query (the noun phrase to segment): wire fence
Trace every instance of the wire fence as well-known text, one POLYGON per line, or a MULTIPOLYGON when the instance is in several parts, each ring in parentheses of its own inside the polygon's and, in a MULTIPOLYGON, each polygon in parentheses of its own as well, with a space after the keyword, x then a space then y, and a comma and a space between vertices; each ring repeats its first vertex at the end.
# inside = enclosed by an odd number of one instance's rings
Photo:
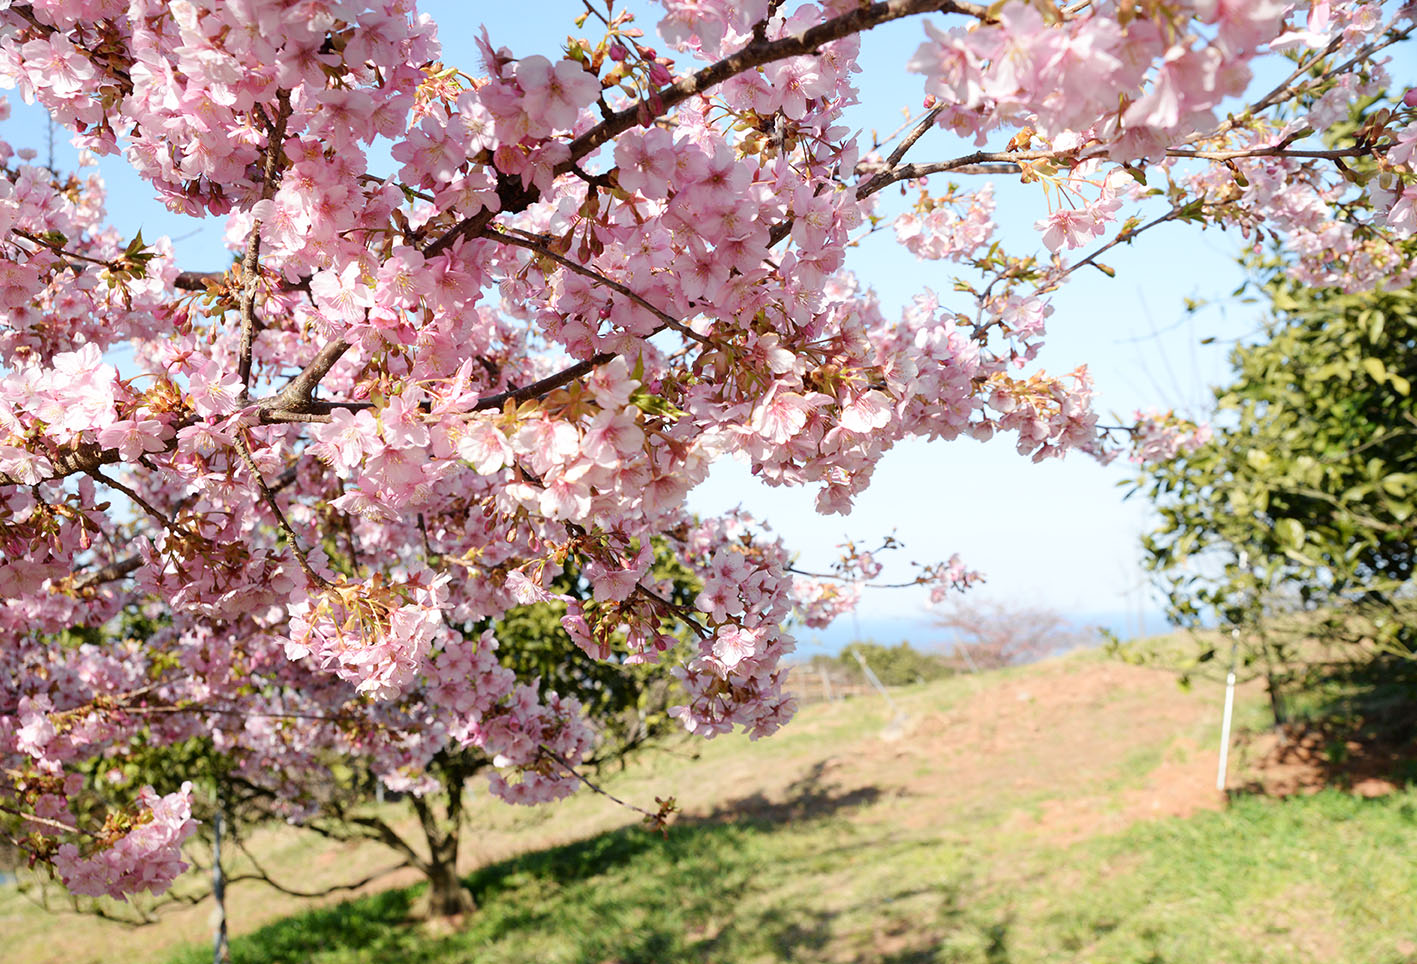
POLYGON ((789 667, 785 687, 797 700, 800 706, 826 702, 833 702, 860 696, 879 695, 873 686, 859 669, 854 672, 848 668, 828 668, 820 664, 802 664, 789 667))

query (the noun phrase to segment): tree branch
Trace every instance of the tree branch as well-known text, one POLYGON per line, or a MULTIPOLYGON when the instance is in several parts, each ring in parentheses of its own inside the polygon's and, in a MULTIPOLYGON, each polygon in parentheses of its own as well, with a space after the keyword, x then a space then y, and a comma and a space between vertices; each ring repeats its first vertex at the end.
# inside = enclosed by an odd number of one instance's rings
POLYGON ((120 492, 140 507, 150 516, 166 529, 170 531, 177 531, 174 523, 161 513, 145 499, 130 487, 107 476, 96 468, 88 471, 87 475, 108 487, 120 492))
POLYGON ((134 555, 104 566, 99 569, 85 575, 75 581, 73 585, 76 590, 83 590, 92 586, 121 579, 135 571, 142 565, 142 556, 134 555))
MULTIPOLYGON (((742 49, 690 75, 681 78, 651 94, 666 112, 693 96, 700 94, 736 75, 784 58, 815 53, 822 45, 904 17, 926 13, 959 13, 987 22, 993 21, 986 7, 963 0, 886 0, 860 5, 855 9, 798 34, 770 41, 759 35, 742 49)), ((521 187, 520 179, 499 175, 498 192, 501 211, 483 210, 453 226, 422 252, 430 258, 448 249, 461 238, 481 235, 498 213, 514 213, 523 210, 539 196, 539 192, 521 187)), ((602 122, 570 142, 570 157, 555 167, 554 176, 572 173, 582 158, 639 124, 641 104, 637 103, 607 117, 602 122)))
MULTIPOLYGON (((922 13, 959 13, 984 21, 993 20, 984 6, 960 0, 888 0, 862 5, 851 11, 794 35, 774 40, 756 39, 740 50, 655 92, 665 111, 737 75, 772 62, 790 57, 816 53, 821 46, 844 37, 863 32, 890 21, 922 13)), ((570 143, 571 159, 557 166, 556 174, 565 173, 571 164, 639 123, 639 107, 637 103, 616 113, 570 143)))
POLYGON ((227 883, 234 883, 246 880, 257 880, 288 896, 307 899, 324 897, 336 892, 356 890, 387 875, 410 865, 407 859, 371 874, 355 882, 334 885, 318 891, 303 891, 278 883, 254 856, 239 837, 233 837, 239 849, 255 870, 255 874, 243 874, 226 877, 227 883))
POLYGON ((1095 264, 1097 258, 1118 245, 1130 242, 1138 235, 1152 228, 1177 218, 1183 208, 1176 207, 1145 224, 1119 233, 1118 235, 1063 271, 1058 277, 1063 278, 1088 264, 1095 264))
MULTIPOLYGON (((238 300, 238 314, 241 326, 238 366, 238 374, 242 382, 241 399, 244 403, 249 397, 253 345, 257 323, 255 316, 255 302, 260 279, 259 259, 261 221, 257 219, 252 223, 241 267, 242 286, 238 300)), ((277 115, 274 122, 267 122, 268 134, 262 177, 261 200, 268 200, 273 196, 280 174, 279 167, 288 119, 292 112, 289 91, 277 90, 277 115)))
POLYGON ((662 830, 670 813, 677 809, 673 796, 664 800, 656 798, 661 810, 654 813, 618 797, 593 782, 581 773, 563 757, 543 743, 539 748, 542 755, 554 762, 592 791, 623 807, 643 815, 645 822, 654 828, 662 830))
POLYGON ((511 227, 500 231, 488 230, 480 236, 529 250, 555 261, 567 270, 616 291, 653 314, 666 326, 686 337, 712 348, 714 344, 710 339, 694 331, 629 288, 593 270, 568 259, 546 247, 544 239, 511 227))
POLYGON ((330 583, 314 571, 293 529, 276 501, 274 494, 255 463, 243 431, 236 439, 235 446, 259 490, 263 500, 273 514, 278 525, 289 541, 293 553, 301 569, 311 584, 323 589, 329 587, 330 583))
POLYGON ((474 406, 474 410, 501 409, 509 400, 517 403, 542 396, 579 378, 617 357, 614 353, 601 352, 588 359, 576 363, 559 372, 520 388, 481 398, 474 406))

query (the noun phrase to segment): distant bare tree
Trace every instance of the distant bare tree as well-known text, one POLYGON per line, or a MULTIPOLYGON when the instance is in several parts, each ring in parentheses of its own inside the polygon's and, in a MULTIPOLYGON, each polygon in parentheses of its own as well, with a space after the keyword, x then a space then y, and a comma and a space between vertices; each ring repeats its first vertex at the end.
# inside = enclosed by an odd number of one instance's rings
POLYGON ((1079 636, 1059 613, 1045 608, 1021 606, 975 598, 958 599, 948 608, 937 614, 934 624, 957 633, 952 653, 961 669, 972 671, 992 670, 1030 662, 1079 645, 1079 636))

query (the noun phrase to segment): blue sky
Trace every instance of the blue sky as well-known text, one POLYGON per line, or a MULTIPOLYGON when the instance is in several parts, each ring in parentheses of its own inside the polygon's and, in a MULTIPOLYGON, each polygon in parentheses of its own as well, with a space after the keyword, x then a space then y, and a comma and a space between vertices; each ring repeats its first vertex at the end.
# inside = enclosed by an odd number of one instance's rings
MULTIPOLYGON (((1037 466, 1016 454, 1007 436, 993 442, 911 443, 889 453, 851 516, 818 517, 812 510, 813 492, 763 487, 738 464, 725 460, 690 498, 692 507, 706 513, 739 505, 768 521, 810 568, 826 565, 845 536, 867 543, 893 531, 907 545, 899 560, 933 561, 958 552, 989 581, 975 592, 1019 605, 1042 605, 1079 618, 1103 618, 1119 630, 1128 628, 1120 614, 1142 607, 1138 540, 1147 523, 1146 508, 1138 499, 1123 503, 1120 485, 1132 472, 1125 462, 1105 468, 1079 455, 1037 466)), ((1244 278, 1235 260, 1238 237, 1183 225, 1165 225, 1105 258, 1117 271, 1115 280, 1089 269, 1057 297, 1041 364, 1051 372, 1066 372, 1085 361, 1094 373, 1102 415, 1155 407, 1203 413, 1209 396, 1206 386, 1225 378, 1228 343, 1258 327, 1259 310, 1228 298, 1244 278), (1212 303, 1191 316, 1182 309, 1187 297, 1212 303), (1216 336, 1216 344, 1200 346, 1202 336, 1216 336)), ((578 0, 539 0, 534 5, 426 0, 419 5, 439 23, 445 61, 475 74, 480 68, 472 38, 484 21, 494 42, 518 54, 553 54, 574 29, 572 18, 584 8, 578 0)), ((848 119, 864 131, 889 132, 901 123, 902 109, 922 103, 921 78, 906 73, 903 66, 925 35, 918 17, 874 30, 863 42, 862 104, 848 119)), ((199 222, 167 212, 117 158, 100 165, 109 186, 109 218, 128 236, 141 227, 146 239, 164 233, 174 238, 184 268, 214 268, 227 263, 219 222, 199 222)), ((945 296, 952 287, 948 268, 917 260, 882 231, 854 252, 848 266, 878 292, 890 318, 926 285, 945 296)), ((915 590, 868 591, 858 620, 864 634, 926 641, 929 618, 923 593, 915 590)), ((1032 223, 1047 213, 1040 191, 995 177, 1001 235, 1014 254, 1042 249, 1032 223)), ((11 98, 17 111, 4 136, 17 147, 33 146, 46 155, 43 115, 11 98)), ((936 161, 974 148, 934 131, 916 145, 911 158, 936 161)), ((74 154, 61 139, 55 161, 72 166, 74 154)), ((853 629, 849 619, 824 641, 844 641, 853 629)), ((900 579, 909 569, 895 564, 884 575, 900 579)), ((1159 607, 1148 601, 1152 626, 1159 607)), ((652 35, 652 19, 640 24, 652 35)))

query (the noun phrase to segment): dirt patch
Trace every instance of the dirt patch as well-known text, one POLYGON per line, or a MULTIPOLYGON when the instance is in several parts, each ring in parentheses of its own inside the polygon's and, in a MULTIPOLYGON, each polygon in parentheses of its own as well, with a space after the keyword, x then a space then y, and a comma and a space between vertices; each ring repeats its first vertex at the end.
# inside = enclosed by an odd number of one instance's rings
POLYGON ((1170 673, 1121 664, 1067 660, 1038 666, 1012 678, 981 678, 977 690, 948 709, 912 714, 901 740, 864 740, 862 752, 836 760, 829 774, 838 794, 865 785, 894 790, 910 803, 890 816, 913 829, 947 829, 962 817, 996 816, 1005 830, 1026 830, 1061 845, 1098 834, 1115 832, 1138 820, 1187 815, 1224 804, 1215 787, 1215 751, 1205 752, 1196 738, 1219 718, 1214 695, 1183 691, 1170 673))
POLYGON ((1384 796, 1400 788, 1398 774, 1412 771, 1417 764, 1417 748, 1407 744, 1399 745, 1334 733, 1315 727, 1290 726, 1282 730, 1250 735, 1244 745, 1248 777, 1241 791, 1279 797, 1314 793, 1326 787, 1341 787, 1363 797, 1384 796))
POLYGON ((1183 739, 1174 744, 1168 758, 1148 775, 1144 786, 1126 791, 1126 811, 1131 821, 1155 817, 1186 817, 1202 810, 1220 809, 1225 796, 1215 788, 1216 751, 1207 752, 1193 741, 1183 739))

